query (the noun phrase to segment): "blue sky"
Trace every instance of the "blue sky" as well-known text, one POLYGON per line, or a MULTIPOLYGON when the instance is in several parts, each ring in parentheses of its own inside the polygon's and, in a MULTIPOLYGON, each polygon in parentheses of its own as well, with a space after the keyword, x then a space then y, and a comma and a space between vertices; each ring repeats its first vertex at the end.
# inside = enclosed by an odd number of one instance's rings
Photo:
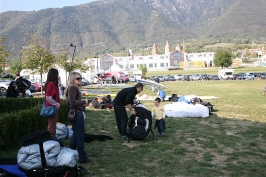
POLYGON ((0 0, 0 13, 3 12, 12 10, 21 11, 28 11, 39 10, 47 8, 59 8, 67 6, 74 6, 91 2, 97 0, 0 0))

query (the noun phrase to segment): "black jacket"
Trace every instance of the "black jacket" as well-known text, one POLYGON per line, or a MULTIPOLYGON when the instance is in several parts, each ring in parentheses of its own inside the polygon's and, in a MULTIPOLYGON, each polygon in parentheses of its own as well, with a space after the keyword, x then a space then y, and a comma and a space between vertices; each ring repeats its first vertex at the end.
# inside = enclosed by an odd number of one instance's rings
POLYGON ((16 90, 15 86, 12 85, 16 82, 12 81, 11 81, 9 86, 7 90, 6 96, 7 98, 10 97, 17 98, 19 95, 18 91, 16 90))
POLYGON ((125 88, 118 92, 116 96, 113 101, 114 104, 119 104, 117 105, 125 106, 129 104, 133 105, 133 101, 137 93, 138 93, 136 87, 128 87, 130 88, 125 88))

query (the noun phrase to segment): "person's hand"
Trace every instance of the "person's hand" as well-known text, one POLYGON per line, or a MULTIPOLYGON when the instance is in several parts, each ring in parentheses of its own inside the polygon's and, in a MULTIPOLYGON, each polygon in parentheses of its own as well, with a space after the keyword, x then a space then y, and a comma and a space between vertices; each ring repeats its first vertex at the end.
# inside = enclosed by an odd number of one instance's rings
POLYGON ((90 103, 89 102, 87 97, 85 100, 86 103, 82 106, 89 106, 90 103))
POLYGON ((60 103, 58 103, 55 105, 55 106, 57 110, 60 106, 60 103))
POLYGON ((132 113, 130 114, 136 115, 136 111, 134 109, 130 111, 132 113))

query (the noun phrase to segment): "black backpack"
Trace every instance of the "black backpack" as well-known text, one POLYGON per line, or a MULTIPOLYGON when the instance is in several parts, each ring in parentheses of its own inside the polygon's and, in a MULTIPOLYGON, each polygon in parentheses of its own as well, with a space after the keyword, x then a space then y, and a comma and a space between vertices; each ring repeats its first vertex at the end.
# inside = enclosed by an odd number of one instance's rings
POLYGON ((29 89, 31 85, 31 82, 28 80, 21 77, 20 76, 17 80, 16 78, 16 84, 18 88, 22 88, 29 89))
POLYGON ((139 140, 141 140, 147 137, 150 132, 152 133, 154 140, 154 136, 151 126, 152 128, 152 117, 151 113, 145 106, 140 103, 135 106, 136 115, 131 115, 128 122, 128 128, 127 135, 128 135, 130 139, 139 140))
MULTIPOLYGON (((82 166, 78 166, 70 167, 66 166, 48 167, 46 163, 46 159, 43 147, 43 143, 46 141, 51 140, 58 141, 55 137, 51 136, 50 132, 46 130, 41 130, 29 134, 23 137, 21 144, 23 146, 27 146, 33 144, 39 144, 41 158, 42 168, 35 169, 29 170, 25 170, 21 169, 21 171, 25 173, 27 177, 75 177, 82 176, 84 172, 84 170, 82 166)), ((62 145, 60 142, 59 143, 62 145)))
POLYGON ((213 110, 213 105, 209 102, 201 102, 202 105, 207 107, 209 109, 209 113, 211 113, 213 110))

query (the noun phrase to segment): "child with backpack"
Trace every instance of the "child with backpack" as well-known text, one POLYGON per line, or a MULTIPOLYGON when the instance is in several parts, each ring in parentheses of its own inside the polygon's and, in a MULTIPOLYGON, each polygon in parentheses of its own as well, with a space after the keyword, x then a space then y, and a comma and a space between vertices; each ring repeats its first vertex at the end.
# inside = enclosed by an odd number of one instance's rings
POLYGON ((165 111, 164 107, 160 105, 161 99, 159 98, 155 98, 154 104, 156 105, 152 108, 152 117, 156 116, 155 117, 156 121, 155 123, 155 127, 154 128, 158 127, 158 131, 159 135, 164 136, 165 134, 165 111))

